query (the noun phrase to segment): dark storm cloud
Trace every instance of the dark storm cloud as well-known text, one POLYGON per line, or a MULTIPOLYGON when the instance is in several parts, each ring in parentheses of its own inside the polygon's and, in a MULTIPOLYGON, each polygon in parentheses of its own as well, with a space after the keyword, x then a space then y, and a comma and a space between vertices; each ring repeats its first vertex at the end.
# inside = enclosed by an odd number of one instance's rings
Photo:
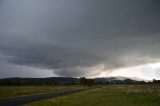
POLYGON ((0 9, 0 51, 1 55, 5 56, 8 62, 15 64, 36 67, 44 69, 52 69, 56 74, 64 76, 75 76, 86 75, 94 72, 89 68, 104 64, 106 70, 109 69, 115 69, 121 67, 125 67, 159 61, 160 45, 160 6, 160 2, 157 0, 140 0, 142 1, 134 0, 33 0, 35 1, 29 0, 1 0, 0 9))

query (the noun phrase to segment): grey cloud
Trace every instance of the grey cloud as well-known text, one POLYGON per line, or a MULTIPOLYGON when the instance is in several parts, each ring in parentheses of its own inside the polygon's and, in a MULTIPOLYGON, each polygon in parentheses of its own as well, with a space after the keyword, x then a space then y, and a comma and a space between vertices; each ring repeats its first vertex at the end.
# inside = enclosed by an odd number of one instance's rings
POLYGON ((38 68, 35 68, 27 67, 23 65, 17 65, 9 63, 5 60, 4 56, 1 56, 0 54, 0 78, 13 77, 48 77, 57 76, 50 70, 45 70, 45 71, 38 68))
POLYGON ((160 3, 156 0, 140 0, 142 1, 134 0, 100 0, 102 1, 94 0, 46 0, 14 0, 16 1, 8 0, 9 1, 1 0, 0 11, 1 15, 0 20, 0 53, 6 57, 7 61, 14 64, 43 68, 41 69, 52 69, 56 74, 64 76, 72 76, 85 75, 95 73, 87 68, 98 66, 99 64, 104 64, 106 69, 115 69, 121 67, 125 67, 159 61, 160 45, 160 13, 160 3))

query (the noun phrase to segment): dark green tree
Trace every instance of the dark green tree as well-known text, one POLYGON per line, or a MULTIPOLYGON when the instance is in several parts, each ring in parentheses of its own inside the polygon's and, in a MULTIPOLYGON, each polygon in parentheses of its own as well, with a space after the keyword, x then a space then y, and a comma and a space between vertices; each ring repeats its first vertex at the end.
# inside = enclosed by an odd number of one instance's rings
POLYGON ((79 78, 80 85, 86 85, 87 83, 87 79, 84 77, 80 77, 82 78, 79 78))
POLYGON ((90 86, 94 85, 95 83, 94 79, 87 79, 87 85, 90 86))

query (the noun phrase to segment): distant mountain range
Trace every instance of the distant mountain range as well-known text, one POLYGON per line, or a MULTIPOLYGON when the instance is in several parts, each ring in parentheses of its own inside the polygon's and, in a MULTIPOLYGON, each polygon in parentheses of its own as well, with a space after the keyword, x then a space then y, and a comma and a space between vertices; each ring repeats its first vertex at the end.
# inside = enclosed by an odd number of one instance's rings
POLYGON ((0 79, 0 85, 5 85, 3 84, 10 85, 14 84, 21 85, 55 85, 59 84, 57 85, 73 84, 78 84, 78 78, 66 77, 56 77, 40 78, 24 78, 14 77, 12 78, 6 78, 0 79))
POLYGON ((134 77, 129 78, 131 77, 129 77, 117 76, 113 77, 106 77, 94 78, 95 82, 98 83, 136 83, 142 81, 148 81, 146 80, 134 77))
MULTIPOLYGON (((40 78, 23 78, 16 77, 12 78, 6 78, 0 79, 0 85, 69 85, 73 84, 71 85, 79 84, 79 80, 78 78, 66 77, 56 77, 40 78)), ((132 83, 136 83, 143 80, 139 78, 133 78, 118 76, 115 77, 108 77, 94 78, 92 79, 96 82, 95 83, 99 84, 116 83, 114 84, 132 83)))
POLYGON ((148 80, 138 78, 136 77, 127 77, 119 76, 116 76, 112 77, 106 77, 94 78, 95 80, 104 81, 110 81, 119 80, 123 81, 127 79, 138 81, 146 81, 148 80))

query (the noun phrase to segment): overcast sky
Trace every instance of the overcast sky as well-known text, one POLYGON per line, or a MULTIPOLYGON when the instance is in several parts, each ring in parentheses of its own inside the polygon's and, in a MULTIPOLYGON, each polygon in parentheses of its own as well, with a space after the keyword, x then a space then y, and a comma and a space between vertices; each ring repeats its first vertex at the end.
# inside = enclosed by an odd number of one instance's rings
POLYGON ((146 78, 150 79, 155 78, 160 78, 160 4, 160 0, 0 0, 0 78, 9 77, 43 77, 60 76, 77 77, 81 76, 90 77, 104 77, 112 75, 121 75, 125 76, 146 78), (120 74, 119 70, 124 70, 120 74), (142 68, 136 68, 138 67, 144 67, 142 68))

